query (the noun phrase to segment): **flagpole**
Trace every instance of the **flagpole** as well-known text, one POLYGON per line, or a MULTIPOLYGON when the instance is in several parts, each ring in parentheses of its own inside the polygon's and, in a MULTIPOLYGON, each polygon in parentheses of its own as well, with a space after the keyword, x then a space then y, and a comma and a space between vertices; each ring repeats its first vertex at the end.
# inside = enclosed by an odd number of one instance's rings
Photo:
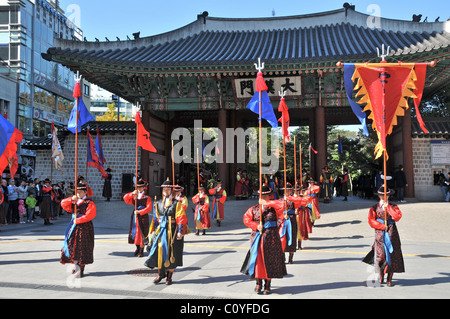
MULTIPOLYGON (((285 142, 284 130, 282 135, 283 141, 283 147, 284 167, 284 201, 285 213, 285 217, 287 217, 287 209, 286 192, 287 188, 286 163, 286 151, 285 147, 286 141, 285 142)), ((280 91, 278 92, 281 100, 284 100, 285 91, 281 92, 280 91)), ((283 112, 282 121, 282 129, 283 131, 283 127, 286 125, 285 121, 284 114, 283 112)))
MULTIPOLYGON (((77 192, 78 184, 78 128, 79 108, 79 100, 77 99, 81 98, 77 96, 76 99, 76 118, 75 123, 76 121, 75 132, 75 184, 74 182, 75 188, 75 195, 78 196, 77 192)), ((76 224, 77 212, 77 203, 75 203, 74 208, 74 214, 73 223, 76 224)), ((77 75, 75 76, 75 80, 78 84, 81 80, 81 76, 79 75, 79 71, 77 71, 77 75)))
MULTIPOLYGON (((262 93, 263 92, 259 91, 259 200, 260 220, 260 224, 262 227, 263 223, 263 215, 261 202, 262 198, 262 151, 261 147, 262 125, 262 93)), ((255 64, 257 70, 261 73, 264 68, 264 62, 261 66, 261 61, 259 57, 258 59, 258 65, 255 64)), ((260 231, 261 235, 262 233, 262 228, 260 231)))
POLYGON ((300 177, 301 185, 303 185, 302 164, 302 150, 301 143, 299 143, 299 162, 300 168, 299 166, 300 172, 300 177))
MULTIPOLYGON (((135 196, 134 200, 135 208, 135 212, 137 209, 137 187, 138 179, 137 181, 138 175, 137 176, 138 168, 138 147, 139 129, 139 125, 140 124, 136 123, 136 139, 135 158, 135 196)), ((136 227, 138 226, 137 221, 137 215, 135 214, 136 223, 136 227)), ((138 112, 140 112, 139 109, 138 112)))
POLYGON ((173 181, 173 185, 177 185, 175 183, 175 177, 174 162, 174 147, 173 140, 171 140, 172 148, 172 173, 173 181))
POLYGON ((296 155, 297 151, 296 150, 296 137, 294 134, 294 175, 295 181, 294 179, 295 184, 294 193, 297 194, 297 186, 298 182, 297 175, 297 170, 296 155))

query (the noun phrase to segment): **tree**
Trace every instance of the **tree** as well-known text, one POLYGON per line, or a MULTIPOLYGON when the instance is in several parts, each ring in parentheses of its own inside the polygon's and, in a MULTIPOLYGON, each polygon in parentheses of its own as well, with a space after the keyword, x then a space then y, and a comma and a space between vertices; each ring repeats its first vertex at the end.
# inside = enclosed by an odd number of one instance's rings
MULTIPOLYGON (((117 121, 117 114, 116 107, 115 103, 108 103, 107 106, 107 111, 104 115, 96 117, 96 121, 117 121)), ((126 116, 122 116, 124 115, 120 114, 120 121, 127 121, 131 120, 126 116)))

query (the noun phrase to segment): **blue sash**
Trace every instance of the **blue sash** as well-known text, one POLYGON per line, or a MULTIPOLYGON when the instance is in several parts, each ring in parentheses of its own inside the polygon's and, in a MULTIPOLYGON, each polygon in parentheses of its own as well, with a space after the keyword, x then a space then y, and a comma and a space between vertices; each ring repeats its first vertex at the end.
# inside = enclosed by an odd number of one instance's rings
MULTIPOLYGON (((136 216, 133 216, 132 221, 132 233, 131 238, 134 240, 135 239, 137 227, 136 226, 136 216)), ((144 206, 141 206, 137 207, 137 210, 140 210, 145 208, 144 206)), ((134 215, 134 210, 133 213, 134 215)))
POLYGON ((160 230, 152 245, 149 255, 153 255, 156 250, 158 246, 158 241, 161 237, 161 241, 163 253, 163 262, 167 262, 167 233, 168 221, 166 216, 162 216, 160 219, 160 223, 158 227, 160 230))
POLYGON ((218 202, 218 199, 222 198, 222 195, 218 196, 214 196, 213 209, 213 220, 216 217, 217 213, 218 205, 217 200, 218 202))
MULTIPOLYGON (((73 232, 73 231, 77 225, 78 224, 74 223, 75 218, 75 214, 72 214, 72 218, 65 230, 65 238, 63 242, 62 249, 66 257, 70 258, 70 252, 68 246, 68 242, 73 232)), ((85 214, 78 214, 77 217, 80 217, 84 215, 85 214)))
MULTIPOLYGON (((251 276, 253 275, 255 271, 255 267, 258 254, 258 249, 261 238, 261 232, 257 231, 250 249, 250 254, 249 271, 249 275, 251 276)), ((264 229, 273 228, 273 227, 277 227, 277 222, 275 221, 269 221, 264 224, 264 229)))
POLYGON ((200 222, 201 222, 201 216, 200 205, 200 201, 197 206, 197 221, 200 222))
MULTIPOLYGON (((280 238, 286 236, 287 240, 287 245, 290 246, 292 245, 292 224, 290 218, 284 220, 283 226, 280 234, 280 238)), ((287 212, 289 216, 289 211, 293 211, 295 215, 295 211, 293 210, 288 210, 287 212)))
MULTIPOLYGON (((383 232, 383 238, 384 248, 386 257, 386 261, 390 267, 391 263, 390 255, 393 251, 393 247, 388 232, 384 231, 383 232)), ((391 225, 396 223, 392 220, 388 220, 388 225, 391 225)), ((386 222, 382 219, 377 219, 378 222, 383 224, 386 222)))

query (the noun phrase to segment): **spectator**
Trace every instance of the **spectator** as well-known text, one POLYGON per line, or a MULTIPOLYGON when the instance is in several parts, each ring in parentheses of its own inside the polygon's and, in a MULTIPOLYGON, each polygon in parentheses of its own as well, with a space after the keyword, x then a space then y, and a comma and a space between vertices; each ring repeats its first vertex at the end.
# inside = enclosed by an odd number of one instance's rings
MULTIPOLYGON (((2 179, 1 182, 0 190, 2 193, 3 197, 3 201, 0 205, 0 224, 6 224, 6 216, 8 208, 8 194, 7 181, 4 179, 2 179)), ((1 176, 0 178, 1 180, 1 176)))
POLYGON ((450 201, 450 172, 448 172, 448 179, 446 179, 444 174, 442 173, 440 173, 438 183, 444 196, 444 201, 450 201))
POLYGON ((36 198, 35 198, 33 193, 30 193, 27 198, 25 202, 27 206, 27 223, 33 223, 33 217, 35 210, 35 209, 37 202, 36 198))
POLYGON ((399 165, 399 170, 395 173, 394 178, 395 185, 397 189, 397 200, 402 203, 405 203, 404 196, 405 187, 407 187, 408 186, 405 173, 404 174, 404 169, 402 165, 399 165))
POLYGON ((6 216, 6 223, 17 223, 18 221, 18 187, 15 186, 15 181, 12 177, 9 182, 8 191, 8 197, 9 205, 8 210, 6 216))
POLYGON ((19 187, 18 188, 18 200, 22 200, 25 201, 28 195, 28 188, 27 183, 23 180, 22 180, 19 187))

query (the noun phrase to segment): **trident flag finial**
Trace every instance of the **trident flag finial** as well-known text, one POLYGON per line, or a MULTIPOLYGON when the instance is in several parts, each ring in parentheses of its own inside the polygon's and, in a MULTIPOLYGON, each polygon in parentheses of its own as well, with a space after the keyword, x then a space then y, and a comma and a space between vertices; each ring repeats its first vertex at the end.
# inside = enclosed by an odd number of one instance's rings
POLYGON ((78 83, 80 82, 82 77, 79 73, 79 72, 78 70, 76 75, 74 75, 75 82, 79 82, 78 83))
POLYGON ((258 72, 262 72, 262 71, 264 68, 264 61, 261 65, 261 58, 258 58, 258 64, 254 63, 255 67, 258 71, 258 72))
POLYGON ((378 47, 377 48, 377 56, 380 57, 381 57, 382 61, 385 61, 385 59, 388 55, 389 57, 390 47, 390 46, 387 47, 387 51, 385 53, 385 46, 386 45, 382 44, 382 50, 381 55, 378 47))

